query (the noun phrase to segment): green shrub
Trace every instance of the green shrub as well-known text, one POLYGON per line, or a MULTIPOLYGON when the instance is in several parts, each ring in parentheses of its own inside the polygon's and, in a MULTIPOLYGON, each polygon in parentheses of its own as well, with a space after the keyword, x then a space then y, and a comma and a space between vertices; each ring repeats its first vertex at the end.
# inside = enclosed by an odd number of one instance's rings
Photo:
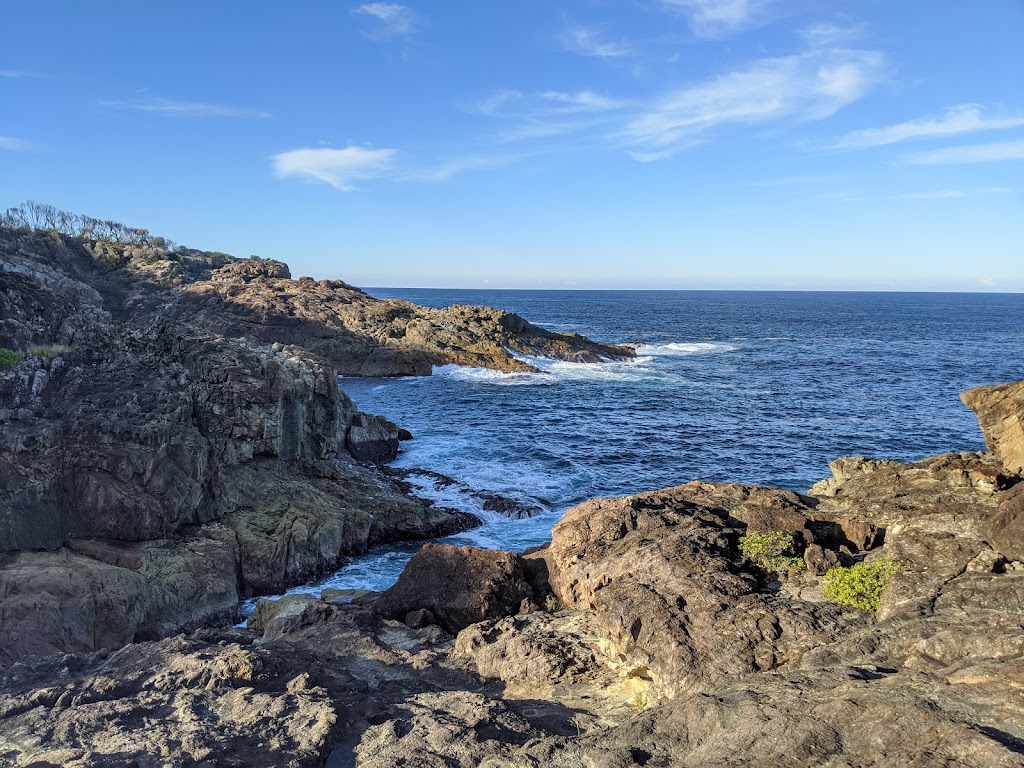
POLYGON ((17 363, 23 359, 23 357, 20 353, 10 349, 4 348, 0 348, 0 369, 9 367, 17 363))
POLYGON ((803 567, 804 563, 802 557, 797 555, 797 542, 792 534, 780 531, 774 531, 769 533, 757 534, 749 534, 740 540, 739 547, 742 554, 755 565, 765 571, 772 572, 778 572, 791 567, 803 567))
POLYGON ((826 599, 841 605, 848 605, 870 612, 878 611, 881 597, 892 576, 906 569, 891 557, 884 556, 870 562, 858 563, 848 568, 840 567, 834 568, 825 573, 823 593, 826 599))

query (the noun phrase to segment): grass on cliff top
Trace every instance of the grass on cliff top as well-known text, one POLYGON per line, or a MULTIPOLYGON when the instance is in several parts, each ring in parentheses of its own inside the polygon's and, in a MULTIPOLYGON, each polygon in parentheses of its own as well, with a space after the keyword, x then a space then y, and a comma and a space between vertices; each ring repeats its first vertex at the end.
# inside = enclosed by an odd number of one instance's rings
POLYGON ((905 570, 903 566, 891 557, 884 556, 870 562, 858 563, 848 568, 842 567, 834 568, 825 573, 823 593, 825 598, 840 605, 846 605, 870 612, 876 612, 880 606, 881 597, 893 576, 905 570))
POLYGON ((781 531, 774 531, 761 534, 749 534, 741 539, 739 543, 739 548, 742 554, 756 566, 762 570, 769 572, 779 572, 791 567, 804 567, 803 558, 798 555, 797 542, 792 534, 781 531))
POLYGON ((67 354, 72 351, 72 347, 67 345, 55 344, 30 347, 28 351, 28 356, 40 358, 50 361, 56 358, 67 354))
POLYGON ((13 350, 5 348, 0 348, 0 369, 8 368, 21 361, 23 358, 22 354, 13 350))

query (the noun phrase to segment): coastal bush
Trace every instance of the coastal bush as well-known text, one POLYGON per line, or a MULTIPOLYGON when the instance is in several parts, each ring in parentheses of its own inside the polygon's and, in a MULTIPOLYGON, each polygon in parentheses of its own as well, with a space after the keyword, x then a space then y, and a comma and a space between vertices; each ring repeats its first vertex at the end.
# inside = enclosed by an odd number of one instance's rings
POLYGON ((22 360, 23 356, 19 353, 13 350, 5 348, 0 348, 0 369, 9 367, 22 360))
POLYGON ((870 562, 858 563, 848 568, 844 567, 833 568, 825 574, 823 593, 826 599, 838 604, 852 606, 868 612, 878 611, 882 594, 893 576, 905 570, 903 566, 891 557, 884 556, 870 562))
POLYGON ((740 540, 739 547, 741 553, 757 567, 769 572, 778 572, 791 567, 804 567, 803 558, 797 555, 797 544, 793 535, 782 531, 774 531, 761 534, 749 534, 740 540))

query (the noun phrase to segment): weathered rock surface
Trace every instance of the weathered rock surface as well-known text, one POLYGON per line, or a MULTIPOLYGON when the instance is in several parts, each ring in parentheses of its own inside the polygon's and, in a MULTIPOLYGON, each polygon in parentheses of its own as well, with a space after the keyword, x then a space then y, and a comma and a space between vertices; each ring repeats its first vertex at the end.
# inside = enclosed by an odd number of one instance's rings
POLYGON ((854 457, 832 462, 833 477, 803 495, 776 489, 699 482, 630 497, 589 501, 567 512, 548 546, 520 555, 430 544, 415 557, 397 585, 368 605, 297 598, 261 605, 250 632, 191 628, 237 603, 239 596, 310 575, 374 541, 446 531, 467 521, 409 499, 370 463, 386 460, 402 435, 395 425, 360 413, 338 392, 331 364, 300 347, 269 343, 302 337, 328 357, 350 355, 357 374, 407 372, 443 362, 515 367, 507 350, 565 355, 604 354, 582 342, 538 336, 515 317, 466 308, 430 312, 370 299, 345 284, 290 280, 285 264, 193 252, 157 254, 151 246, 68 245, 56 237, 0 237, 0 344, 70 344, 72 351, 34 357, 0 375, 0 764, 18 766, 280 765, 295 766, 609 766, 1024 766, 1024 565, 1020 548, 1023 492, 1015 445, 1022 413, 1017 384, 974 390, 963 397, 977 412, 993 454, 946 454, 907 464, 854 457), (841 563, 884 558, 900 564, 873 615, 823 600, 823 573, 841 563), (748 560, 738 547, 745 534, 793 533, 797 558, 775 572, 748 560), (193 634, 97 651, 180 630, 193 634))
POLYGON ((231 336, 245 335, 264 340, 299 345, 327 358, 342 375, 365 376, 430 375, 433 366, 451 364, 491 368, 503 371, 536 371, 535 367, 516 358, 513 353, 584 362, 633 357, 633 348, 599 344, 577 335, 555 334, 532 325, 514 313, 484 307, 454 306, 441 309, 424 308, 402 300, 377 300, 341 281, 291 280, 279 275, 238 275, 238 261, 212 273, 210 279, 183 285, 180 311, 216 334, 231 336))
POLYGON ((361 413, 337 387, 336 368, 352 365, 367 373, 429 373, 430 364, 452 362, 522 367, 505 348, 576 359, 632 353, 542 331, 507 313, 463 307, 424 321, 435 310, 382 304, 345 284, 291 280, 285 264, 181 249, 171 254, 161 242, 123 244, 67 240, 55 235, 2 230, 0 239, 0 346, 44 349, 0 374, 0 554, 0 654, 7 661, 33 651, 19 629, 23 620, 43 635, 38 649, 81 652, 177 631, 233 614, 239 597, 273 591, 336 567, 344 555, 390 540, 448 534, 477 524, 475 517, 411 498, 390 478, 360 465, 390 462, 407 433, 382 417, 361 413), (124 615, 112 621, 105 611, 111 600, 124 615), (388 369, 385 360, 415 360, 388 369), (81 606, 60 614, 61 602, 81 606))
POLYGON ((124 766, 135 765, 322 766, 332 741, 337 715, 326 690, 311 683, 308 676, 293 672, 260 649, 226 638, 215 642, 181 637, 161 642, 130 645, 108 656, 64 657, 10 668, 0 679, 5 695, 0 701, 0 763, 12 766, 124 766))
POLYGON ((987 540, 993 549, 1006 559, 1024 562, 1024 482, 1018 484, 1002 496, 997 512, 988 524, 987 533, 987 540))
POLYGON ((515 614, 534 597, 527 575, 527 566, 522 557, 513 553, 432 543, 428 543, 412 558, 396 584, 381 595, 374 603, 374 608, 385 617, 402 620, 410 613, 427 609, 437 624, 449 632, 455 633, 474 623, 515 614))
POLYGON ((961 393, 961 400, 977 414, 988 448, 998 457, 1007 471, 1024 476, 1024 381, 993 386, 978 387, 961 393))

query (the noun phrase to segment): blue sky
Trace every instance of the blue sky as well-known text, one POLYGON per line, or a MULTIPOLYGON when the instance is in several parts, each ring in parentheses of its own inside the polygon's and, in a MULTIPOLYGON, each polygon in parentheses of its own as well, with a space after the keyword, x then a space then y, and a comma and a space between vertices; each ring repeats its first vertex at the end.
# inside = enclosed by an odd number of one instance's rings
POLYGON ((1024 5, 1020 0, 664 0, 548 2, 197 2, 6 3, 0 64, 0 209, 31 199, 148 229, 190 246, 285 259, 296 275, 341 279, 363 286, 880 289, 1024 291, 1024 5))

